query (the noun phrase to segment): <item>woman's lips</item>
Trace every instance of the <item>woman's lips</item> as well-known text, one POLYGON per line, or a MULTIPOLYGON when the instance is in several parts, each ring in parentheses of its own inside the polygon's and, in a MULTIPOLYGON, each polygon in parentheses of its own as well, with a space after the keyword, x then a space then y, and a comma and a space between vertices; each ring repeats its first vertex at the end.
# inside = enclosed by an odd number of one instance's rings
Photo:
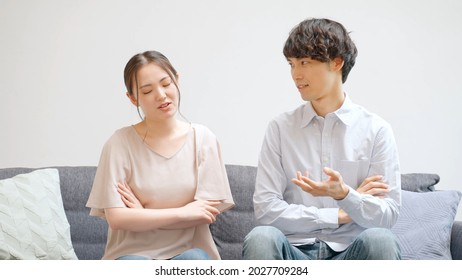
POLYGON ((166 102, 162 104, 157 108, 163 110, 167 110, 169 106, 171 103, 172 102, 166 102))

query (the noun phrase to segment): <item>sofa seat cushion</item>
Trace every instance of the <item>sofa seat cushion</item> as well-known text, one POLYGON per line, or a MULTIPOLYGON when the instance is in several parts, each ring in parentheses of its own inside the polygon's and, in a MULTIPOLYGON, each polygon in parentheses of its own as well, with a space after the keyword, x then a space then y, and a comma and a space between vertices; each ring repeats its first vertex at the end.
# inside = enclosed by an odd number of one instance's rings
POLYGON ((60 189, 59 173, 57 169, 41 169, 30 173, 18 175, 14 177, 0 181, 0 259, 77 259, 72 244, 70 234, 70 226, 65 215, 60 189))

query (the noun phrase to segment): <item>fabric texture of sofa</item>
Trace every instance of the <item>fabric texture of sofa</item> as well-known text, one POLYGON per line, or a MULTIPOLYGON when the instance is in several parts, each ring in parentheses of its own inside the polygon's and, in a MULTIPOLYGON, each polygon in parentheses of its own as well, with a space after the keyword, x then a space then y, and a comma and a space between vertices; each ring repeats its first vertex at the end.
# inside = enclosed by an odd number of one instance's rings
MULTIPOLYGON (((415 173, 402 175, 403 200, 400 218, 392 230, 397 235, 403 254, 403 259, 462 259, 462 221, 454 221, 461 195, 459 191, 439 191, 434 189, 439 180, 439 175, 415 173)), ((103 254, 107 235, 107 225, 105 220, 89 216, 89 210, 85 206, 93 181, 96 170, 95 166, 60 166, 49 168, 57 169, 59 173, 59 181, 63 206, 70 228, 70 236, 75 254, 78 259, 89 260, 96 260, 101 258, 103 254)), ((219 215, 217 221, 210 226, 213 237, 221 255, 222 259, 241 259, 243 239, 250 230, 257 225, 253 212, 252 196, 254 189, 256 173, 256 166, 226 165, 229 181, 236 206, 232 209, 219 215)), ((0 170, 0 188, 1 182, 20 174, 26 174, 38 169, 34 168, 5 168, 0 170)), ((0 252, 2 248, 1 243, 6 242, 5 235, 13 233, 3 230, 0 226, 0 252)), ((2 223, 2 215, 9 215, 3 206, 0 210, 0 223, 2 223)))

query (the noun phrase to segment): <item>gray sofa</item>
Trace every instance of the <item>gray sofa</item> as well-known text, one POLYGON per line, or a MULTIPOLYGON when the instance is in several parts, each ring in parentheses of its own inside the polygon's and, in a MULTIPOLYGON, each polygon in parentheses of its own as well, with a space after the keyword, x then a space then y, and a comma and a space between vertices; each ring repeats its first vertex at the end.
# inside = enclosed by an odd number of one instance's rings
MULTIPOLYGON (((409 209, 403 209, 408 214, 404 213, 398 229, 393 229, 400 239, 401 245, 407 253, 403 258, 408 259, 434 259, 445 258, 462 259, 462 222, 453 220, 434 229, 433 217, 427 219, 428 213, 419 213, 425 217, 421 220, 415 212, 428 208, 429 214, 436 211, 431 207, 446 208, 445 197, 441 198, 443 203, 434 204, 434 196, 441 194, 449 194, 457 201, 456 210, 460 193, 453 191, 436 191, 434 186, 439 180, 439 176, 432 174, 403 174, 402 178, 405 194, 403 194, 403 208, 406 204, 409 209), (424 231, 430 231, 430 243, 434 243, 434 236, 448 234, 447 238, 442 241, 441 248, 432 248, 432 244, 425 244, 426 233, 413 225, 416 221, 419 225, 429 220, 428 228, 424 231), (441 254, 440 250, 450 250, 449 256, 441 254), (423 203, 419 202, 421 197, 425 199, 423 203)), ((92 184, 96 170, 95 166, 84 166, 70 167, 61 166, 55 167, 59 172, 62 197, 66 215, 70 225, 72 243, 76 254, 79 259, 90 260, 101 259, 104 250, 107 234, 107 225, 104 220, 89 216, 89 210, 85 206, 92 184)), ((226 165, 231 188, 236 205, 233 209, 220 215, 215 223, 211 225, 211 231, 218 248, 223 259, 241 259, 242 242, 245 236, 256 224, 253 212, 252 197, 256 173, 256 166, 226 165)), ((0 170, 0 180, 12 177, 18 174, 31 172, 36 169, 28 168, 5 168, 0 170)), ((449 214, 442 213, 446 218, 449 214)), ((439 221, 442 217, 435 217, 439 221)))

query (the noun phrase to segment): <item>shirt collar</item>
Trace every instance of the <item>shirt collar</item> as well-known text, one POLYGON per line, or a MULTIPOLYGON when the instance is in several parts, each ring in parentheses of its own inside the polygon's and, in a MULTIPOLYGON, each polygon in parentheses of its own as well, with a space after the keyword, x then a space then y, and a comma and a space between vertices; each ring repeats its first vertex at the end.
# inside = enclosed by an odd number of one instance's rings
POLYGON ((341 121, 346 125, 350 125, 354 120, 354 114, 355 110, 354 109, 355 105, 351 100, 348 95, 345 94, 345 98, 344 102, 340 108, 336 111, 334 113, 339 119, 341 121))
MULTIPOLYGON (((329 114, 334 114, 338 119, 346 125, 350 125, 352 123, 354 116, 354 104, 351 100, 348 95, 345 94, 345 99, 342 105, 339 109, 334 112, 329 114)), ((310 124, 313 119, 318 116, 313 107, 312 106, 311 102, 307 102, 304 106, 302 119, 300 125, 301 128, 306 126, 310 124)))

